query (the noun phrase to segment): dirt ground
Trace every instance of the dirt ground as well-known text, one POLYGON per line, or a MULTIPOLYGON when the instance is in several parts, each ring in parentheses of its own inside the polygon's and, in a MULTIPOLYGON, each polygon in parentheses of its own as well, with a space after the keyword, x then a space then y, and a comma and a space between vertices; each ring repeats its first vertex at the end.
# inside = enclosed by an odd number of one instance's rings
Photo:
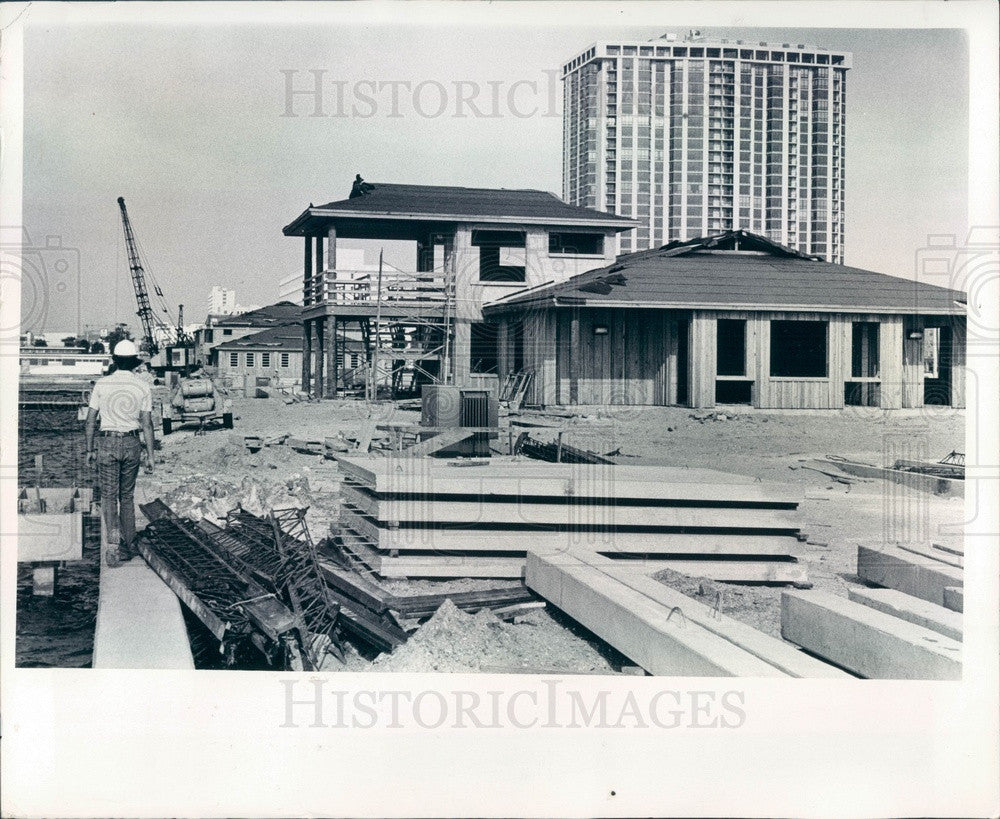
MULTIPOLYGON (((959 537, 964 512, 962 498, 943 498, 888 482, 855 478, 844 484, 821 474, 815 459, 831 455, 887 466, 899 458, 940 459, 953 450, 964 451, 964 412, 945 409, 885 412, 861 408, 839 412, 803 411, 766 412, 744 408, 703 411, 678 408, 594 407, 550 414, 524 412, 514 418, 543 426, 514 427, 541 440, 553 440, 560 429, 565 443, 603 453, 615 452, 619 463, 702 467, 788 484, 801 490, 800 520, 809 541, 797 544, 795 556, 806 564, 813 586, 844 596, 856 579, 856 548, 859 543, 914 540, 956 541, 959 537)), ((155 475, 141 477, 139 499, 162 497, 180 514, 219 520, 238 503, 255 512, 290 506, 308 506, 307 520, 315 540, 326 538, 339 513, 338 474, 334 462, 276 445, 250 455, 242 444, 244 436, 274 437, 284 434, 306 440, 355 436, 366 422, 416 422, 420 413, 385 404, 371 409, 364 402, 343 400, 285 405, 281 399, 235 399, 236 428, 197 435, 185 427, 164 438, 155 475)), ((504 623, 489 615, 468 615, 449 605, 421 627, 407 645, 371 664, 357 656, 348 664, 349 670, 450 671, 514 669, 614 674, 614 665, 585 638, 545 611, 516 623, 504 623)), ((779 636, 780 588, 715 582, 665 571, 656 576, 662 581, 770 634, 779 636)), ((443 581, 388 581, 394 592, 458 591, 479 587, 483 580, 443 581)))

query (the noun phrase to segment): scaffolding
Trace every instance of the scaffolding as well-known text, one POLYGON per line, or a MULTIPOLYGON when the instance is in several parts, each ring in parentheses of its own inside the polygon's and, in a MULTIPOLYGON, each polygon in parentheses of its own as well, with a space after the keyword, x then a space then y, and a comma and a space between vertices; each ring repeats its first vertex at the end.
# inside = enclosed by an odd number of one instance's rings
POLYGON ((386 393, 393 398, 418 394, 421 386, 428 383, 446 383, 450 378, 455 302, 455 279, 446 268, 412 273, 391 269, 386 271, 380 258, 380 273, 359 273, 345 280, 342 272, 327 275, 324 294, 333 338, 332 349, 334 360, 329 370, 336 396, 361 395, 373 400, 386 393))

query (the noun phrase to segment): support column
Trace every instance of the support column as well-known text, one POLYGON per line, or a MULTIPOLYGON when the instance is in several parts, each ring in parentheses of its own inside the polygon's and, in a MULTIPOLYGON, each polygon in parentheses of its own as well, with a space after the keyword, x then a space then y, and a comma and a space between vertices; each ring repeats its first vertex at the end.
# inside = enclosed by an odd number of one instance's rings
POLYGON ((692 408, 714 407, 715 403, 715 384, 717 367, 716 330, 716 319, 695 311, 690 322, 690 336, 688 356, 689 402, 692 408))
POLYGON ((470 371, 471 347, 471 322, 467 317, 456 318, 454 325, 454 343, 452 352, 454 377, 454 384, 460 387, 468 386, 470 371))
POLYGON ((538 397, 543 405, 549 406, 557 404, 557 337, 556 314, 555 309, 547 309, 542 316, 539 325, 543 331, 540 368, 538 374, 541 379, 541 390, 538 397))
POLYGON ((312 291, 312 275, 313 271, 312 264, 312 251, 311 249, 312 237, 306 236, 304 239, 304 256, 303 279, 303 297, 302 302, 305 307, 311 304, 312 299, 311 295, 312 291))
POLYGON ((568 354, 569 358, 569 404, 574 405, 579 403, 580 358, 581 354, 580 339, 580 317, 578 308, 573 308, 570 320, 570 337, 568 354))
POLYGON ((884 409, 900 409, 903 405, 903 320, 901 316, 885 317, 880 323, 879 336, 879 368, 881 380, 880 399, 880 407, 884 409))
POLYGON ((328 230, 327 239, 327 265, 326 270, 335 271, 337 262, 336 255, 336 251, 337 235, 335 226, 331 226, 328 230))
POLYGON ((303 323, 303 353, 302 358, 301 391, 307 395, 310 393, 311 383, 311 364, 312 342, 312 334, 311 321, 305 320, 303 323))
POLYGON ((914 316, 905 319, 903 329, 903 374, 902 407, 907 408, 919 408, 924 406, 923 347, 923 338, 909 338, 910 334, 917 331, 923 331, 923 323, 922 318, 914 316))
POLYGON ((325 356, 324 333, 326 318, 322 317, 315 321, 315 326, 316 338, 314 356, 315 379, 314 392, 316 398, 321 399, 324 397, 324 362, 325 356))
POLYGON ((337 398, 336 342, 336 318, 332 316, 327 318, 325 353, 326 361, 324 398, 337 398))
POLYGON ((950 353, 951 359, 951 406, 957 408, 964 408, 966 404, 966 372, 967 350, 967 319, 963 317, 953 317, 952 322, 952 327, 950 353))

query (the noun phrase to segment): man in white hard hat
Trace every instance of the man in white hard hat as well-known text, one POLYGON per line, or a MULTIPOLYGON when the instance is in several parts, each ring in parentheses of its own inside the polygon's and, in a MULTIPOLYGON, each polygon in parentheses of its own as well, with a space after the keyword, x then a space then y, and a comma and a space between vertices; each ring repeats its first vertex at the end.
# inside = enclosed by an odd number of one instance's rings
POLYGON ((103 526, 102 547, 107 565, 113 568, 134 556, 135 520, 134 491, 143 452, 143 444, 139 437, 145 438, 146 472, 152 473, 154 461, 154 442, 151 417, 152 396, 149 382, 134 372, 140 362, 138 349, 133 341, 125 339, 117 343, 112 351, 113 368, 110 374, 99 379, 92 389, 85 429, 88 466, 97 465, 101 499, 103 526), (97 431, 98 416, 101 427, 97 431))

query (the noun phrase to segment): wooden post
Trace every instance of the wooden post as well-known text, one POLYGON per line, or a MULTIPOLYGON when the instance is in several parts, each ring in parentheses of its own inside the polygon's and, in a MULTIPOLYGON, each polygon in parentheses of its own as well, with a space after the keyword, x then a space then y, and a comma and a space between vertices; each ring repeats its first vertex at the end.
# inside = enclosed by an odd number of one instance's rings
POLYGON ((880 406, 885 409, 898 409, 902 407, 903 381, 903 321, 901 316, 889 316, 880 321, 879 340, 879 370, 881 375, 880 406))
POLYGON ((337 373, 336 350, 336 342, 337 320, 335 316, 329 316, 327 320, 326 351, 325 398, 337 398, 337 373))
POLYGON ((311 249, 312 237, 306 236, 304 239, 304 256, 303 279, 303 306, 309 306, 312 302, 312 253, 311 249))
POLYGON ((33 594, 37 596, 52 597, 55 593, 56 581, 57 573, 56 564, 52 563, 45 563, 41 564, 35 564, 32 568, 32 586, 33 594))
POLYGON ((568 353, 569 359, 569 404, 579 404, 580 351, 580 320, 578 308, 573 308, 570 323, 570 341, 568 353))
POLYGON ((910 334, 917 331, 924 332, 922 317, 914 316, 906 319, 903 329, 903 376, 902 407, 907 408, 918 408, 924 406, 923 350, 923 338, 909 338, 910 334))
POLYGON ((716 319, 695 310, 692 316, 690 327, 689 360, 689 396, 691 406, 697 408, 711 407, 715 405, 715 381, 717 365, 716 336, 716 319))
POLYGON ((303 320, 303 351, 301 381, 301 389, 304 394, 309 395, 311 387, 311 371, 312 333, 311 322, 308 320, 303 320))
POLYGON ((314 363, 315 375, 314 394, 317 399, 322 399, 324 396, 324 357, 325 353, 324 342, 325 316, 314 320, 316 339, 314 354, 314 363))
POLYGON ((948 352, 950 356, 951 374, 951 406, 957 408, 964 408, 966 404, 966 372, 967 350, 967 321, 965 317, 957 316, 952 319, 951 345, 948 352))

